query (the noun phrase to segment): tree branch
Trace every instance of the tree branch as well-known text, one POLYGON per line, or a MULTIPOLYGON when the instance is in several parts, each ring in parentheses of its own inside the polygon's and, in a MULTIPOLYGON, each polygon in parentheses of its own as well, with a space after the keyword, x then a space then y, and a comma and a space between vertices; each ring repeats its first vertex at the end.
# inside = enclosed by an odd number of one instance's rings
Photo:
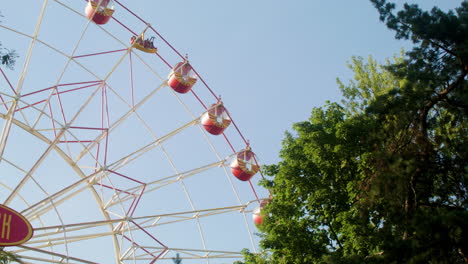
POLYGON ((464 103, 460 101, 454 100, 447 98, 445 98, 445 101, 449 104, 453 106, 465 109, 468 109, 468 104, 464 104, 464 103))
POLYGON ((461 74, 457 77, 457 79, 446 88, 431 98, 429 103, 424 107, 423 111, 425 111, 426 117, 428 112, 435 104, 436 104, 442 100, 446 99, 448 94, 461 84, 465 78, 467 74, 467 70, 463 69, 461 74))

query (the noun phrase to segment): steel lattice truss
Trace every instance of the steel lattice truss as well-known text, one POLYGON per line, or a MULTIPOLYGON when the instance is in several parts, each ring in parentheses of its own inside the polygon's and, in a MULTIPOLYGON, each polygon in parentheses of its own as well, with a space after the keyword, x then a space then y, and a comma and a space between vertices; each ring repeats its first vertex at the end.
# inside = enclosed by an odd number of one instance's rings
MULTIPOLYGON (((8 17, 0 25, 1 34, 15 43, 16 50, 21 54, 14 72, 0 68, 0 114, 2 130, 0 137, 0 199, 4 205, 14 208, 33 224, 35 236, 25 244, 7 249, 19 255, 25 263, 159 263, 178 255, 187 263, 225 263, 241 257, 240 249, 247 248, 254 252, 256 245, 250 213, 266 193, 257 193, 252 182, 237 182, 228 171, 230 159, 248 143, 235 124, 230 133, 215 139, 205 132, 200 124, 200 117, 211 103, 220 100, 201 78, 205 88, 183 97, 168 89, 166 77, 171 65, 184 58, 151 26, 117 1, 121 16, 113 17, 113 26, 96 26, 81 13, 85 2, 79 0, 57 1, 45 1, 33 4, 29 9, 38 11, 33 16, 23 17, 21 3, 13 4, 18 16, 8 17), (159 53, 149 55, 133 49, 125 39, 143 32, 157 36, 162 46, 159 53), (57 21, 70 24, 66 30, 56 34, 57 21), (240 244, 230 247, 230 243, 238 240, 240 244)), ((10 43, 1 41, 6 46, 10 43)))

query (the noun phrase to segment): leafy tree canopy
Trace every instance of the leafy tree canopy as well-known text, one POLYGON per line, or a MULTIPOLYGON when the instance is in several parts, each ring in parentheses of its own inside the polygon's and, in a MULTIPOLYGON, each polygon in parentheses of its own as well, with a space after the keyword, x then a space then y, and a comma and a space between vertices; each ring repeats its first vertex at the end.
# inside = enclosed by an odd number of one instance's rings
MULTIPOLYGON (((1 64, 9 69, 13 69, 13 68, 18 57, 17 53, 13 50, 3 47, 1 41, 0 44, 0 58, 1 64)), ((3 17, 0 12, 0 18, 3 17)))
POLYGON ((2 248, 0 248, 0 264, 9 264, 13 262, 16 262, 21 263, 20 260, 20 258, 16 255, 10 252, 2 250, 4 249, 2 248))
POLYGON ((182 259, 180 257, 179 253, 177 253, 175 258, 172 258, 172 259, 174 263, 175 264, 180 264, 182 263, 182 259))
POLYGON ((468 118, 468 91, 467 87, 468 51, 468 1, 464 1, 455 11, 444 12, 434 7, 430 12, 421 10, 418 6, 405 4, 402 10, 395 13, 395 5, 384 0, 371 0, 379 12, 381 20, 396 33, 396 38, 413 40, 414 49, 380 66, 374 59, 353 58, 349 66, 354 72, 354 80, 347 84, 337 81, 344 98, 341 104, 328 102, 324 107, 314 108, 309 120, 293 124, 294 132, 287 132, 280 155, 281 161, 264 169, 265 174, 274 178, 263 183, 273 193, 273 198, 263 211, 266 218, 261 227, 261 246, 270 253, 264 257, 245 252, 245 263, 468 263, 468 118))

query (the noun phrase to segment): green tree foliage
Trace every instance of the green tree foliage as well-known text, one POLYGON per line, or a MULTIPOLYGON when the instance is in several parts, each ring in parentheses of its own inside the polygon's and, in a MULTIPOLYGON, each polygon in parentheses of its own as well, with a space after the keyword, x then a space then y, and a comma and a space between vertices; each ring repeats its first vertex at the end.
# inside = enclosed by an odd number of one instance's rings
POLYGON ((19 257, 11 252, 5 251, 4 250, 0 248, 0 264, 9 264, 13 262, 21 263, 19 257))
POLYGON ((362 58, 353 58, 349 66, 354 72, 354 80, 348 84, 338 83, 344 97, 342 104, 328 102, 324 107, 314 108, 309 120, 294 124, 294 133, 286 133, 278 164, 265 167, 265 174, 274 178, 263 183, 273 193, 273 199, 263 210, 266 218, 261 227, 261 246, 271 254, 264 258, 246 252, 245 263, 468 263, 468 116, 468 94, 467 83, 468 61, 468 2, 464 1, 458 9, 445 13, 435 7, 429 12, 420 10, 416 5, 404 5, 403 10, 394 14, 394 5, 383 0, 371 0, 389 28, 396 32, 396 38, 413 40, 414 48, 403 57, 398 57, 382 66, 370 58, 366 63, 362 58))
POLYGON ((245 249, 242 251, 244 258, 244 260, 242 261, 237 261, 233 263, 236 264, 267 264, 271 262, 270 258, 266 252, 263 252, 259 254, 254 254, 249 251, 250 250, 245 249))
MULTIPOLYGON (((17 53, 13 50, 2 47, 2 43, 0 41, 0 58, 1 64, 9 69, 13 69, 13 68, 18 57, 17 53)), ((1 15, 0 13, 0 17, 4 17, 1 15)))
POLYGON ((175 258, 172 258, 172 259, 174 263, 175 264, 180 264, 182 263, 182 259, 180 257, 179 253, 177 253, 175 258))
POLYGON ((7 49, 2 47, 1 42, 0 44, 0 56, 1 64, 7 68, 12 70, 13 69, 16 62, 16 58, 18 58, 18 56, 14 50, 7 49))

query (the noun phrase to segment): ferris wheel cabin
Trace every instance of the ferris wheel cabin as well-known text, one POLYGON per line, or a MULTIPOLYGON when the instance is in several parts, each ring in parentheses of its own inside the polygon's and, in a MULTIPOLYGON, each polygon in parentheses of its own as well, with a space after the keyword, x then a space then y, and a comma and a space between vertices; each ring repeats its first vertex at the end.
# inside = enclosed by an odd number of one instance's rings
POLYGON ((263 219, 262 211, 264 207, 264 206, 268 204, 270 200, 268 198, 267 200, 263 200, 257 208, 253 210, 253 212, 252 216, 254 224, 258 227, 259 226, 263 223, 264 217, 263 219))
POLYGON ((113 15, 115 6, 113 1, 111 0, 89 0, 87 5, 85 9, 85 13, 87 17, 93 21, 95 23, 99 25, 102 25, 107 23, 113 15))
POLYGON ((218 135, 222 134, 227 127, 231 124, 231 120, 228 114, 226 109, 221 102, 213 105, 202 115, 201 119, 201 123, 204 127, 206 131, 213 135, 218 135))
POLYGON ((248 146, 247 149, 240 151, 233 160, 230 165, 232 174, 237 178, 242 181, 248 181, 258 172, 260 168, 257 164, 255 159, 255 155, 248 146))
POLYGON ((169 73, 168 85, 175 91, 183 94, 189 92, 193 86, 197 81, 197 77, 188 61, 183 61, 185 62, 180 62, 172 69, 170 75, 169 73))
POLYGON ((144 52, 149 53, 155 53, 159 50, 154 46, 154 41, 155 37, 153 37, 145 39, 144 33, 143 33, 138 36, 133 36, 130 40, 130 42, 132 46, 133 47, 144 52))

